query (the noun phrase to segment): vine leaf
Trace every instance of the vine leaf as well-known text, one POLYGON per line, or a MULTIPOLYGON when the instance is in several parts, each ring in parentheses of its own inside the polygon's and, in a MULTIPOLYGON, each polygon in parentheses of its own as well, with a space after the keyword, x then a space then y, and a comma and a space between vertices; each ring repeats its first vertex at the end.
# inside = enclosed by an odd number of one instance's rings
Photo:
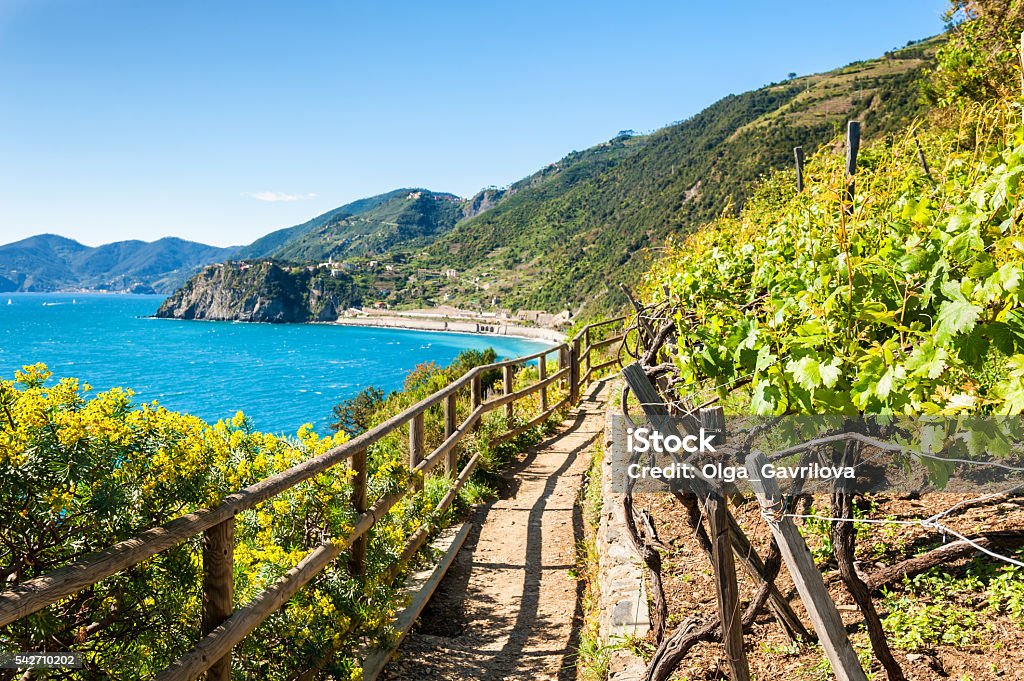
POLYGON ((822 385, 828 388, 834 388, 841 373, 839 367, 840 360, 837 356, 828 364, 821 363, 815 356, 806 356, 798 360, 791 360, 787 363, 786 370, 792 374, 795 381, 802 387, 811 391, 822 385))
POLYGON ((960 293, 959 297, 945 301, 940 308, 938 316, 938 322, 934 333, 936 340, 940 343, 945 343, 957 335, 973 328, 976 323, 981 312, 981 308, 969 302, 960 293))
POLYGON ((939 377, 946 367, 946 361, 949 353, 943 348, 937 346, 930 340, 914 349, 905 364, 906 370, 915 376, 935 379, 939 377))

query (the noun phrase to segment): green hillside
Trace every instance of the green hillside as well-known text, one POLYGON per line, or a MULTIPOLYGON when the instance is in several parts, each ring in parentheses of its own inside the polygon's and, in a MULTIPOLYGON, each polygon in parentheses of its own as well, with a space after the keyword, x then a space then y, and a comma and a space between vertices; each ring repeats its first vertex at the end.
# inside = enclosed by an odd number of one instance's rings
POLYGON ((299 225, 273 232, 241 250, 238 257, 247 258, 270 257, 294 261, 320 261, 354 256, 375 255, 412 240, 436 237, 451 229, 462 216, 461 199, 455 195, 413 188, 403 188, 347 204, 299 225))
POLYGON ((461 282, 424 294, 453 296, 456 301, 484 305, 496 297, 503 308, 581 309, 584 314, 606 310, 624 303, 616 283, 631 281, 647 262, 652 249, 671 234, 690 229, 724 211, 736 212, 760 175, 792 163, 792 148, 802 144, 809 154, 826 141, 849 119, 862 119, 868 138, 896 131, 920 111, 918 80, 938 42, 931 41, 823 74, 803 77, 725 98, 690 119, 642 137, 620 137, 582 152, 575 152, 509 188, 491 209, 464 221, 429 247, 421 258, 425 267, 458 269, 461 282))

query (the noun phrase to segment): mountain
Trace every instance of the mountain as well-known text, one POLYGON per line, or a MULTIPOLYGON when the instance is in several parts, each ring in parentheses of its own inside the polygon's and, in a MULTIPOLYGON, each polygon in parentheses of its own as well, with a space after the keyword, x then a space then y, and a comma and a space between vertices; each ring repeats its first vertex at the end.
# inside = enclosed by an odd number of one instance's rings
POLYGON ((126 290, 168 292, 181 285, 202 266, 230 257, 237 249, 215 247, 175 238, 165 238, 152 242, 124 241, 91 248, 70 239, 50 234, 44 234, 0 246, 0 291, 45 291, 75 289, 122 291, 126 290))
POLYGON ((154 242, 124 241, 91 248, 57 235, 40 235, 0 247, 0 291, 44 291, 68 289, 124 290, 172 292, 203 266, 229 259, 269 259, 294 262, 312 262, 380 254, 396 248, 411 248, 425 244, 451 230, 464 215, 463 200, 454 195, 415 188, 404 188, 349 203, 316 217, 303 224, 275 231, 244 247, 219 248, 173 238, 165 238, 154 242))
POLYGON ((350 203, 318 216, 303 224, 275 231, 240 250, 237 256, 241 258, 273 258, 292 261, 322 261, 332 257, 338 258, 381 254, 398 245, 407 246, 411 241, 435 238, 448 231, 463 217, 462 200, 453 194, 433 192, 417 188, 403 188, 350 203))

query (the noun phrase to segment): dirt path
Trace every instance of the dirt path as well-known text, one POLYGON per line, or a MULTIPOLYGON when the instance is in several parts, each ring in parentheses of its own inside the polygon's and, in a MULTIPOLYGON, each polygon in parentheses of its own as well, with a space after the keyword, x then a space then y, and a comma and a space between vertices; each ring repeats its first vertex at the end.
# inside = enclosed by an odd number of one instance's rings
POLYGON ((583 535, 577 497, 593 444, 600 441, 604 426, 605 383, 593 384, 579 406, 562 425, 557 434, 534 447, 520 463, 505 474, 509 489, 502 499, 478 510, 470 536, 417 624, 381 677, 388 680, 465 679, 487 680, 524 679, 569 681, 576 678, 575 655, 580 621, 580 585, 570 572, 575 562, 576 543, 583 535))

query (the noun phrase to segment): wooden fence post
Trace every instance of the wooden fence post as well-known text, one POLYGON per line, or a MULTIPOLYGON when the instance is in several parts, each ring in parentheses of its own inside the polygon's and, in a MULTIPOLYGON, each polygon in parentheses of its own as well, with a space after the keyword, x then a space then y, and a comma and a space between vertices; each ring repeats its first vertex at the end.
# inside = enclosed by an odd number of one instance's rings
POLYGON ((558 367, 559 371, 569 368, 565 378, 563 378, 563 382, 567 398, 571 400, 571 372, 570 349, 569 345, 564 345, 559 348, 558 361, 558 367))
MULTIPOLYGON (((414 470, 419 465, 423 459, 425 444, 424 412, 420 412, 413 417, 409 422, 409 462, 410 470, 414 470)), ((424 488, 422 479, 414 482, 413 487, 415 491, 420 491, 424 488)))
MULTIPOLYGON (((546 354, 539 357, 538 372, 538 377, 540 382, 546 381, 547 375, 547 356, 546 354)), ((540 390, 540 412, 543 413, 547 411, 548 407, 548 391, 546 386, 540 390)))
POLYGON ((855 177, 857 158, 859 151, 861 132, 860 122, 856 121, 849 121, 847 129, 847 148, 846 171, 846 200, 844 209, 848 216, 852 214, 854 205, 855 195, 855 177))
POLYGON ((769 464, 762 453, 755 451, 748 456, 746 462, 750 482, 761 505, 772 533, 778 544, 828 660, 838 681, 866 681, 866 676, 848 637, 844 624, 825 586, 820 573, 798 529, 789 517, 775 517, 782 505, 783 499, 775 477, 761 477, 762 468, 769 464))
MULTIPOLYGON (((453 390, 446 398, 444 404, 445 439, 447 440, 456 430, 457 409, 457 392, 453 390)), ((453 477, 456 477, 458 457, 458 445, 456 444, 451 447, 446 458, 446 472, 453 477)))
MULTIPOLYGON (((352 454, 351 465, 355 473, 352 483, 352 495, 351 502, 357 514, 363 514, 367 509, 367 453, 365 449, 352 454)), ((350 549, 349 572, 354 577, 362 577, 365 573, 365 562, 368 532, 362 535, 353 542, 350 549)))
POLYGON ((794 153, 796 173, 797 192, 802 194, 804 187, 804 177, 803 173, 804 163, 804 153, 802 146, 794 147, 794 153))
POLYGON ((585 370, 581 372, 581 381, 586 379, 587 375, 590 374, 592 366, 592 351, 590 335, 590 329, 586 328, 584 331, 583 345, 586 349, 582 351, 585 356, 585 370))
MULTIPOLYGON (((470 386, 471 394, 471 413, 476 411, 482 403, 483 398, 482 393, 482 382, 481 373, 479 372, 472 377, 470 386)), ((475 433, 479 428, 480 421, 479 419, 472 424, 472 429, 475 433)))
POLYGON ((580 339, 577 338, 572 341, 570 353, 570 404, 574 405, 578 402, 579 398, 580 362, 580 339))
MULTIPOLYGON (((210 633, 233 613, 233 566, 234 518, 232 517, 204 531, 203 542, 203 601, 202 632, 204 636, 210 633)), ((230 681, 232 658, 230 653, 215 662, 207 672, 207 680, 212 681, 230 681)))
MULTIPOLYGON (((722 625, 722 639, 732 681, 748 681, 750 677, 749 666, 745 655, 737 578, 735 567, 727 501, 724 488, 719 487, 706 498, 705 507, 710 526, 712 546, 712 556, 719 613, 722 625)), ((712 441, 715 446, 725 444, 725 423, 724 412, 720 406, 700 410, 699 414, 702 430, 715 433, 712 441)))
MULTIPOLYGON (((507 396, 513 392, 514 374, 514 367, 511 365, 505 365, 503 368, 503 394, 507 396)), ((504 413, 507 422, 511 422, 514 414, 514 403, 511 401, 504 405, 504 413)))

